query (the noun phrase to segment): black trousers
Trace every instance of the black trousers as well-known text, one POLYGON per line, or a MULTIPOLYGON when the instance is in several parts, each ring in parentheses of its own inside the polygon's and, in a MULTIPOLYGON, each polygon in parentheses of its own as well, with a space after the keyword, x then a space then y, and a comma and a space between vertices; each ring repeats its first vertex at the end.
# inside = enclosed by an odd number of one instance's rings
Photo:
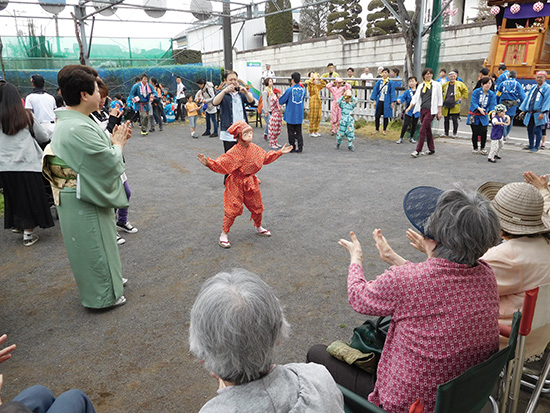
POLYGON ((480 124, 476 125, 471 124, 473 125, 470 125, 472 130, 472 139, 473 149, 476 150, 478 149, 478 136, 481 138, 480 141, 481 150, 485 149, 486 142, 487 138, 487 131, 488 127, 480 124))
POLYGON ((292 145, 294 150, 297 152, 302 152, 303 146, 302 124, 291 124, 287 123, 287 127, 288 139, 289 145, 292 145))
POLYGON ((327 346, 323 345, 315 345, 308 350, 306 361, 324 365, 337 383, 366 399, 370 393, 374 390, 376 380, 375 376, 357 367, 341 361, 333 357, 326 351, 327 346))
POLYGON ((175 120, 182 119, 180 120, 185 120, 186 109, 185 108, 185 104, 188 100, 185 98, 179 98, 181 99, 177 99, 177 107, 176 111, 175 120))
POLYGON ((453 136, 456 136, 458 131, 458 125, 459 113, 455 114, 451 114, 449 113, 448 115, 444 117, 444 125, 445 135, 449 137, 450 121, 451 119, 453 123, 453 136))
POLYGON ((410 125, 411 130, 410 133, 410 140, 414 139, 414 135, 417 127, 418 121, 419 118, 406 115, 404 115, 403 125, 402 128, 400 138, 402 140, 406 132, 410 125))
MULTIPOLYGON (((380 123, 380 117, 384 116, 384 102, 379 102, 376 106, 375 117, 375 125, 376 131, 379 131, 380 123)), ((383 119, 383 130, 386 131, 389 122, 389 118, 384 117, 383 119)))

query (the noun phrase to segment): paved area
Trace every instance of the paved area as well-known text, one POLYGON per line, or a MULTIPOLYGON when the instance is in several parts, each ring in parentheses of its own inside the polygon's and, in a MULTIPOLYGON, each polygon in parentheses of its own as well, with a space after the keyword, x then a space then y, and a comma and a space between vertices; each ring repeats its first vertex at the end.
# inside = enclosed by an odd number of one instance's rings
MULTIPOLYGON (((381 228, 395 250, 411 260, 423 260, 422 255, 410 247, 404 234, 409 224, 402 210, 403 195, 415 185, 432 185, 447 189, 457 182, 474 189, 486 180, 517 181, 524 170, 547 173, 550 151, 529 154, 512 145, 506 145, 498 164, 487 163, 486 157, 471 154, 468 140, 436 140, 436 155, 411 158, 413 144, 398 145, 384 140, 358 138, 354 154, 346 149, 335 150, 335 139, 327 135, 317 138, 305 137, 304 154, 287 154, 258 173, 265 205, 264 224, 274 235, 270 238, 256 237, 247 212, 236 220, 229 237, 234 247, 225 251, 217 245, 223 213, 223 177, 208 170, 195 159, 198 151, 214 157, 223 152, 222 142, 214 138, 191 139, 188 123, 167 125, 164 131, 141 137, 138 129, 124 151, 132 193, 130 220, 140 232, 125 235, 127 242, 120 249, 125 277, 130 278, 125 293, 129 303, 112 311, 90 311, 81 307, 58 225, 48 230, 37 230, 41 240, 31 248, 24 248, 19 236, 7 230, 0 231, 0 327, 18 347, 12 359, 0 366, 5 380, 3 398, 9 400, 25 387, 39 383, 50 386, 56 394, 75 386, 89 394, 99 412, 196 412, 216 392, 216 383, 188 352, 189 310, 203 281, 221 270, 242 267, 255 272, 272 285, 283 304, 293 332, 289 340, 281 344, 276 355, 276 363, 303 361, 310 345, 350 338, 354 326, 363 322, 365 317, 354 313, 347 302, 346 280, 349 257, 336 242, 354 229, 364 244, 366 274, 373 279, 387 267, 376 254, 371 235, 374 228, 381 228)), ((260 130, 255 129, 255 142, 267 149, 260 130)), ((550 404, 546 395, 540 411, 548 411, 550 404)), ((286 130, 280 140, 286 142, 286 130)))

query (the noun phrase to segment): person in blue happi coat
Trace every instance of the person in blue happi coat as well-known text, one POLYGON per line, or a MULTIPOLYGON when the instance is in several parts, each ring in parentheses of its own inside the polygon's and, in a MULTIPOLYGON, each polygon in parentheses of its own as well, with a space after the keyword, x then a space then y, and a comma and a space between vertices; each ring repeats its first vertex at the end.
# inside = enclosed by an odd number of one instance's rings
POLYGON ((550 85, 546 84, 547 75, 547 71, 538 71, 536 74, 536 85, 531 88, 519 108, 525 114, 524 123, 527 127, 529 141, 529 145, 522 149, 536 152, 539 150, 542 137, 542 132, 543 126, 547 123, 548 115, 550 108, 550 85))
POLYGON ((383 68, 381 74, 382 78, 377 81, 373 89, 371 96, 371 100, 376 102, 375 119, 375 124, 376 132, 379 132, 380 122, 380 117, 384 117, 383 124, 383 133, 385 136, 389 120, 393 115, 393 110, 396 99, 395 83, 390 81, 388 68, 383 68))

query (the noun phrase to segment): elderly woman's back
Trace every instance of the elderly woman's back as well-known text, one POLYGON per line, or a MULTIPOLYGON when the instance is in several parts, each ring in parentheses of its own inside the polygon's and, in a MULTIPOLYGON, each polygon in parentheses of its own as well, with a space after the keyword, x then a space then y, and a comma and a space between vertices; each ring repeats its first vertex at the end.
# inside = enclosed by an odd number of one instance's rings
POLYGON ((272 413, 295 412, 336 413, 343 412, 343 396, 325 367, 317 365, 296 364, 272 365, 274 348, 287 334, 288 326, 279 302, 268 285, 257 276, 247 271, 238 269, 230 273, 220 273, 205 282, 192 308, 190 331, 190 348, 219 382, 218 396, 207 402, 200 412, 263 412, 272 413))

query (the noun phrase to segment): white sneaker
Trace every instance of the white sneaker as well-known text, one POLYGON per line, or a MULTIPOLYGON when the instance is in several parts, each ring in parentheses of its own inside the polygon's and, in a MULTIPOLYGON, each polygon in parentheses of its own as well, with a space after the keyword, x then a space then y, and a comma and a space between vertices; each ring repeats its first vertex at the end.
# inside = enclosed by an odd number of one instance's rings
POLYGON ((117 231, 117 243, 118 245, 122 245, 126 242, 124 238, 121 237, 118 233, 117 231))
POLYGON ((480 154, 480 153, 479 149, 473 149, 472 152, 472 154, 480 154))
POLYGON ((420 153, 417 151, 415 151, 411 153, 411 155, 413 158, 417 158, 418 157, 420 153))
POLYGON ((138 229, 130 224, 130 222, 123 223, 117 222, 117 227, 125 231, 125 232, 133 234, 138 232, 138 229))

